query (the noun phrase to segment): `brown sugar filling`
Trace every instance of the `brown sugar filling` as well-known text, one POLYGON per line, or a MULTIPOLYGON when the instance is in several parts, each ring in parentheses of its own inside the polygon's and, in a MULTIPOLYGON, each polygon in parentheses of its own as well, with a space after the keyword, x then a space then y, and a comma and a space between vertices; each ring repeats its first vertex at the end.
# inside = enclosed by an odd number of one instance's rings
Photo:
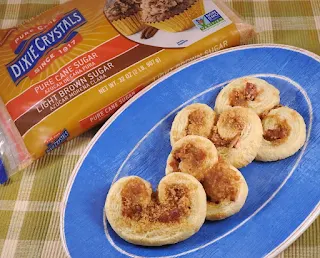
POLYGON ((224 147, 229 146, 232 141, 232 139, 225 139, 221 138, 221 137, 218 132, 218 130, 216 126, 214 126, 212 132, 210 139, 214 144, 217 147, 224 147))
POLYGON ((233 112, 229 112, 226 116, 221 116, 220 119, 223 119, 221 123, 226 127, 230 128, 234 130, 240 131, 244 129, 246 122, 247 122, 243 115, 239 115, 238 112, 237 112, 233 110, 233 112))
POLYGON ((131 179, 123 188, 121 192, 122 202, 122 215, 132 219, 134 220, 138 220, 142 218, 142 213, 143 201, 148 197, 148 193, 147 189, 145 185, 141 180, 137 179, 131 179))
MULTIPOLYGON (((174 167, 179 169, 179 164, 182 160, 192 168, 194 167, 195 168, 201 165, 201 163, 205 160, 206 156, 206 153, 202 150, 198 148, 196 148, 193 144, 189 143, 184 145, 180 148, 176 149, 172 154, 175 161, 173 164, 174 167)), ((177 172, 181 170, 176 171, 177 172)))
POLYGON ((240 138, 241 132, 245 126, 245 121, 239 116, 234 112, 229 114, 231 115, 224 117, 224 121, 222 121, 222 122, 224 126, 235 130, 239 132, 232 138, 228 139, 226 139, 222 138, 218 132, 218 130, 217 126, 214 126, 211 133, 210 139, 214 144, 217 147, 227 147, 232 148, 236 146, 240 138))
POLYGON ((255 84, 248 82, 247 81, 246 85, 243 90, 235 89, 233 90, 229 96, 229 100, 230 104, 232 107, 237 106, 247 107, 248 105, 248 101, 254 101, 258 95, 259 94, 257 88, 255 84))
POLYGON ((248 82, 247 81, 244 91, 244 96, 246 100, 249 100, 254 101, 258 94, 258 91, 256 85, 252 83, 248 82))
POLYGON ((216 163, 206 174, 202 183, 203 186, 207 195, 208 201, 218 204, 224 200, 231 201, 235 201, 237 197, 239 191, 240 177, 234 170, 232 170, 228 164, 219 157, 219 162, 216 163))
POLYGON ((179 167, 179 163, 182 161, 178 158, 174 158, 169 164, 170 167, 172 168, 173 172, 181 172, 180 168, 179 167))
POLYGON ((271 129, 265 130, 263 135, 264 139, 273 143, 274 144, 281 144, 283 141, 287 139, 290 133, 291 129, 291 128, 288 123, 287 120, 280 120, 278 117, 274 116, 275 119, 277 119, 277 124, 275 128, 273 129, 271 129))
POLYGON ((196 148, 193 144, 189 143, 187 144, 186 144, 180 148, 175 150, 173 153, 174 158, 181 161, 182 160, 187 161, 190 163, 191 163, 196 166, 198 165, 205 160, 206 156, 206 153, 202 150, 198 148, 196 148))
POLYGON ((168 186, 165 190, 165 202, 160 204, 157 191, 152 193, 150 202, 146 204, 145 201, 148 197, 148 192, 144 183, 138 179, 132 179, 124 186, 121 192, 122 202, 122 216, 123 216, 135 221, 154 222, 159 222, 166 223, 177 222, 184 218, 190 214, 191 204, 189 193, 189 191, 186 186, 176 184, 168 186))
POLYGON ((200 110, 196 110, 192 112, 191 112, 188 118, 188 121, 189 123, 186 129, 186 133, 187 135, 198 134, 205 121, 206 115, 204 111, 200 110))

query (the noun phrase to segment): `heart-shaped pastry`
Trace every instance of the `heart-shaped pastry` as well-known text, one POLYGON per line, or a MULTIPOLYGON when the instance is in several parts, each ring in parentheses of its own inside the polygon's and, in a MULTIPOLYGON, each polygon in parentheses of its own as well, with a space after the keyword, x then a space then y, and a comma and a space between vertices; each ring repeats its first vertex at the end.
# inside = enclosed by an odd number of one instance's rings
POLYGON ((105 211, 108 221, 113 229, 120 237, 129 242, 134 244, 148 246, 159 246, 169 244, 173 244, 185 240, 197 232, 205 221, 206 213, 206 195, 203 186, 193 176, 182 173, 174 173, 163 177, 158 186, 157 192, 153 192, 150 183, 137 176, 130 176, 122 178, 112 185, 107 196, 105 206, 105 211))
POLYGON ((228 217, 240 211, 246 200, 248 193, 248 187, 246 182, 240 171, 226 162, 225 160, 218 156, 217 150, 211 141, 201 136, 191 135, 193 136, 186 136, 175 143, 171 152, 167 159, 166 174, 175 174, 176 171, 191 174, 197 178, 203 184, 207 197, 207 214, 206 219, 211 220, 220 220, 228 217))

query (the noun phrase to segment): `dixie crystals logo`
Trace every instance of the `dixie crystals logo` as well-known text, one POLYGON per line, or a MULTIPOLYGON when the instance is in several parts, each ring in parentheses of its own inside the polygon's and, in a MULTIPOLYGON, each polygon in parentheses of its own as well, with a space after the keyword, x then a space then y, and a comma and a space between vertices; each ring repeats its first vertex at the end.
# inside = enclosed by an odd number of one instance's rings
POLYGON ((220 23, 225 22, 224 18, 221 16, 217 10, 213 10, 209 12, 208 13, 193 20, 194 24, 202 31, 205 31, 220 24, 220 23))
POLYGON ((48 54, 51 50, 61 44, 66 42, 70 40, 70 36, 77 33, 72 33, 75 29, 86 23, 86 20, 80 12, 76 9, 75 9, 65 14, 62 18, 61 18, 48 30, 43 31, 37 34, 32 36, 31 38, 24 42, 24 45, 19 52, 17 57, 13 61, 6 65, 8 71, 13 81, 17 84, 29 74, 39 61, 43 57, 48 54))

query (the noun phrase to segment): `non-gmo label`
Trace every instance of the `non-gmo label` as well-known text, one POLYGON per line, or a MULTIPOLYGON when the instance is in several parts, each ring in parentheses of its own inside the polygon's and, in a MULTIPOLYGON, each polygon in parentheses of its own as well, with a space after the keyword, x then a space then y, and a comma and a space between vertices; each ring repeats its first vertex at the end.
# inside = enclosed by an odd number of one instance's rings
POLYGON ((204 15, 197 18, 193 20, 194 24, 202 31, 205 31, 211 28, 215 27, 220 24, 225 22, 224 18, 221 16, 217 10, 212 10, 204 15))
POLYGON ((208 20, 210 23, 211 21, 211 23, 216 21, 220 19, 221 18, 222 18, 220 14, 215 10, 214 10, 210 12, 205 15, 205 16, 208 20))

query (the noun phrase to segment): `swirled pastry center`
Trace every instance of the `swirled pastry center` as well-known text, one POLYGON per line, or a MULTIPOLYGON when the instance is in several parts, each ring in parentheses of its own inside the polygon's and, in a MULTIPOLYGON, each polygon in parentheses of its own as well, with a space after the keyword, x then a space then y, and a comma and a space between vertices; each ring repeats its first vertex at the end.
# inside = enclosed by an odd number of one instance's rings
POLYGON ((145 185, 140 179, 132 179, 124 186, 121 192, 122 202, 122 216, 134 221, 138 221, 143 224, 156 222, 167 223, 179 222, 183 218, 189 215, 191 207, 190 208, 191 203, 188 188, 180 184, 168 185, 165 190, 165 201, 160 203, 157 192, 152 193, 150 201, 149 198, 149 194, 145 185))
MULTIPOLYGON (((170 164, 173 168, 175 172, 177 172, 181 171, 181 170, 178 163, 183 162, 183 166, 184 170, 188 171, 192 171, 194 174, 197 170, 197 168, 201 167, 202 162, 206 159, 206 152, 199 148, 196 148, 193 144, 189 143, 185 144, 180 148, 178 148, 172 153, 175 161, 171 162, 175 164, 170 164)), ((197 175, 193 175, 196 176, 198 179, 197 175)))
POLYGON ((202 127, 203 126, 205 122, 206 114, 203 110, 198 109, 191 112, 188 117, 188 125, 186 129, 186 135, 198 135, 201 133, 202 127))
POLYGON ((219 158, 219 162, 216 163, 206 174, 202 183, 206 193, 209 201, 218 204, 223 201, 235 201, 237 197, 239 190, 240 178, 235 171, 231 169, 229 165, 219 158))
POLYGON ((237 112, 233 110, 220 116, 219 120, 219 124, 222 126, 231 130, 239 132, 244 129, 245 126, 247 122, 247 118, 242 114, 237 113, 237 112))
POLYGON ((204 161, 206 157, 206 153, 202 150, 192 145, 194 144, 188 143, 177 149, 173 152, 173 158, 179 162, 181 162, 183 159, 184 164, 188 166, 191 169, 199 165, 204 161))
POLYGON ((281 120, 278 116, 268 116, 263 120, 263 124, 267 124, 269 122, 267 121, 272 121, 273 125, 272 128, 265 128, 263 136, 265 140, 272 142, 272 144, 277 145, 283 143, 288 137, 290 133, 291 129, 291 128, 286 119, 281 120))
POLYGON ((239 89, 233 89, 230 95, 229 96, 229 100, 230 104, 232 107, 237 106, 248 107, 248 101, 254 101, 258 95, 259 94, 257 88, 255 84, 248 82, 247 81, 246 85, 243 90, 239 89))
POLYGON ((235 112, 230 112, 226 115, 222 116, 220 116, 219 120, 221 127, 227 128, 233 132, 235 132, 234 133, 233 137, 229 138, 224 138, 220 136, 217 125, 213 127, 210 139, 213 142, 216 147, 227 147, 231 148, 236 146, 240 138, 241 132, 244 128, 247 121, 242 117, 244 116, 240 116, 235 112))
POLYGON ((214 144, 217 147, 234 147, 236 144, 239 138, 239 135, 237 135, 233 138, 229 139, 224 139, 219 135, 218 130, 216 126, 214 126, 212 132, 210 139, 214 144))

